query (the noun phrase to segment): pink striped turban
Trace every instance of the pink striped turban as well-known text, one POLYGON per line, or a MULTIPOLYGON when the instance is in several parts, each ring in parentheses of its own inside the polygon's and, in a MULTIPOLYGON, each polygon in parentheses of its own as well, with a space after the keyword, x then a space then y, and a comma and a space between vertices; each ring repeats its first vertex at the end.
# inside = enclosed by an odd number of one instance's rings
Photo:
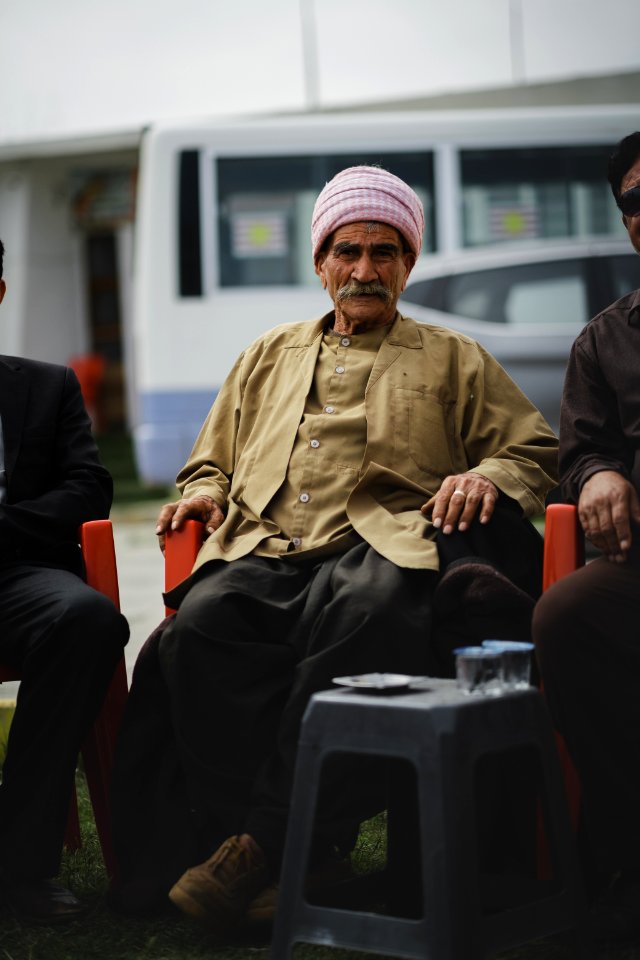
POLYGON ((376 221, 390 225, 399 230, 415 255, 420 253, 424 228, 424 216, 422 203, 416 193, 402 180, 393 174, 378 167, 356 166, 343 170, 324 186, 315 204, 312 218, 311 235, 314 261, 327 237, 340 226, 358 221, 376 221))

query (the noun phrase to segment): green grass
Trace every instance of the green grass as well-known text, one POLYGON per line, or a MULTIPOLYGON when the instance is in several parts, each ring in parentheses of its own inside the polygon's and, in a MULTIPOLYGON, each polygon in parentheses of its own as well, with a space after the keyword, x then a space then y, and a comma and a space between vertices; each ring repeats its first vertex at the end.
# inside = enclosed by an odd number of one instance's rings
MULTIPOLYGON (((22 924, 6 912, 0 912, 0 960, 203 960, 269 960, 268 938, 239 940, 232 945, 222 946, 189 920, 181 918, 138 920, 123 918, 111 912, 105 902, 107 883, 88 798, 84 777, 78 773, 77 782, 80 815, 85 846, 78 852, 64 854, 61 878, 88 906, 87 915, 72 924, 56 928, 22 924)), ((378 817, 367 823, 354 857, 357 871, 367 870, 381 865, 385 855, 385 817, 378 817)), ((574 954, 570 942, 561 937, 527 945, 500 955, 500 960, 573 960, 574 954)), ((341 949, 300 944, 294 950, 294 960, 372 960, 373 956, 341 949)), ((634 948, 621 948, 596 954, 600 960, 638 960, 639 952, 634 948)))
MULTIPOLYGON (((194 923, 179 916, 156 919, 130 919, 114 914, 106 905, 107 880, 83 772, 79 771, 76 777, 79 810, 83 839, 83 849, 72 853, 64 851, 60 880, 87 905, 87 912, 79 921, 57 928, 21 923, 0 906, 0 960, 204 960, 269 960, 269 944, 267 936, 238 939, 235 943, 222 946, 194 923)), ((356 873, 365 873, 382 868, 386 855, 386 818, 381 815, 364 824, 353 858, 356 873)), ((572 960, 575 956, 570 937, 558 936, 526 945, 499 955, 495 960, 572 960)), ((294 960, 374 960, 374 956, 336 948, 299 944, 294 951, 294 960)), ((605 948, 595 954, 594 960, 639 960, 640 948, 635 946, 605 948)), ((13 710, 7 707, 0 709, 0 730, 8 726, 13 710)), ((0 734, 0 764, 5 753, 0 734)))
MULTIPOLYGON (((65 852, 60 879, 88 905, 87 915, 72 924, 56 928, 22 924, 5 912, 0 914, 0 960, 201 960, 268 960, 269 947, 268 938, 239 940, 232 945, 223 947, 196 925, 183 918, 140 920, 123 918, 111 912, 105 902, 107 882, 93 820, 84 777, 78 773, 77 782, 79 809, 84 841, 83 849, 74 853, 65 852)), ((384 856, 384 822, 380 820, 371 826, 364 854, 367 864, 379 863, 384 856)), ((356 957, 356 954, 304 946, 296 952, 296 960, 320 960, 324 957, 356 957)))

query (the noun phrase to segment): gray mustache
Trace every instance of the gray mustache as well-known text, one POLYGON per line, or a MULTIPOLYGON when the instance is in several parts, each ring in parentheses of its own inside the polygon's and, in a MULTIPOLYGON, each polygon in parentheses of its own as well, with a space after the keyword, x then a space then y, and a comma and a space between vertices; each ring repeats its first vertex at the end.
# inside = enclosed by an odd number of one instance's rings
POLYGON ((378 282, 363 283, 353 280, 338 290, 335 298, 339 301, 343 301, 353 297, 363 295, 376 296, 386 301, 391 300, 392 294, 385 286, 378 282))

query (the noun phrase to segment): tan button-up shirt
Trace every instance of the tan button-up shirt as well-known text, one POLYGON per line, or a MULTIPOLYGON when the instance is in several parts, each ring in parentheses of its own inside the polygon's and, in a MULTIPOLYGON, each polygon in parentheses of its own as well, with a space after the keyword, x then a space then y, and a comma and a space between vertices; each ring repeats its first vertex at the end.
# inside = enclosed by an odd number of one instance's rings
POLYGON ((283 484, 264 512, 279 527, 280 533, 269 536, 253 550, 255 554, 263 556, 299 555, 307 559, 311 555, 338 552, 348 547, 353 529, 346 512, 347 500, 357 482, 366 444, 365 391, 377 352, 388 329, 380 328, 357 335, 343 336, 330 331, 323 336, 313 378, 283 484))
MULTIPOLYGON (((419 509, 438 490, 445 476, 472 470, 492 480, 504 493, 519 503, 525 515, 543 512, 545 495, 557 480, 557 440, 543 418, 495 360, 479 344, 455 332, 397 315, 393 325, 385 329, 363 392, 367 439, 355 485, 348 496, 345 513, 354 531, 381 554, 401 567, 439 569, 434 527, 419 509)), ((332 314, 317 321, 278 326, 253 343, 239 358, 219 394, 177 482, 183 496, 209 495, 226 511, 225 521, 204 543, 194 566, 216 559, 232 560, 254 552, 268 537, 295 536, 288 528, 282 531, 271 515, 275 498, 281 497, 317 373, 318 361, 332 314)), ((310 495, 306 505, 313 505, 319 486, 307 491, 299 483, 292 492, 310 495)), ((334 509, 327 530, 312 536, 336 536, 334 509)), ((293 515, 287 509, 280 519, 286 528, 293 515)))

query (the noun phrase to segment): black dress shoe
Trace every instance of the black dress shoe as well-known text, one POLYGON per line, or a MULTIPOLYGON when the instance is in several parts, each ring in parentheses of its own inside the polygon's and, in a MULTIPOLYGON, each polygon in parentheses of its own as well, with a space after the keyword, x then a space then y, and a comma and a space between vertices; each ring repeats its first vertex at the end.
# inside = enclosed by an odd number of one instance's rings
POLYGON ((85 907, 70 891, 53 880, 47 879, 28 879, 15 877, 5 874, 0 879, 0 899, 18 918, 32 922, 54 924, 69 922, 78 918, 84 913, 85 907))

